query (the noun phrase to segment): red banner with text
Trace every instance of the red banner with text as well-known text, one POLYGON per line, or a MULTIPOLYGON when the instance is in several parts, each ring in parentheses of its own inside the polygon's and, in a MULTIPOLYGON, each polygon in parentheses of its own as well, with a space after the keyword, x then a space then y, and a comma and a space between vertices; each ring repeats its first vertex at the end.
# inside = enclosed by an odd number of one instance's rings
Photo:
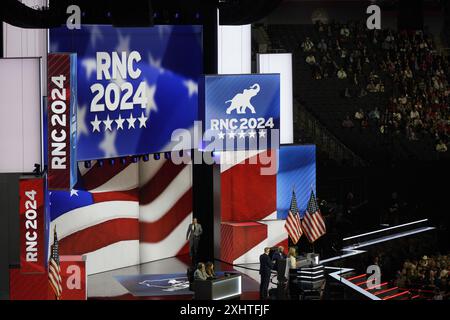
POLYGON ((19 192, 20 190, 20 219, 20 269, 21 273, 43 273, 46 271, 45 242, 44 186, 44 182, 43 178, 24 178, 20 180, 19 192))
POLYGON ((76 182, 76 158, 75 149, 76 137, 76 56, 72 54, 62 53, 48 55, 48 102, 47 106, 48 110, 48 131, 47 135, 48 145, 48 188, 54 190, 70 190, 76 182))

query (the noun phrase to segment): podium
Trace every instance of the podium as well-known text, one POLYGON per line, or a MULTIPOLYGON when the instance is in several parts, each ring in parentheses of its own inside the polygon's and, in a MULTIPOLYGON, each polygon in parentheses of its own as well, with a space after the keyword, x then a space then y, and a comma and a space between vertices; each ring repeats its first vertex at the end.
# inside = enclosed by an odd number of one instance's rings
POLYGON ((217 279, 211 280, 195 280, 193 284, 194 294, 194 300, 224 300, 238 298, 242 293, 242 275, 231 275, 226 277, 221 277, 217 279))

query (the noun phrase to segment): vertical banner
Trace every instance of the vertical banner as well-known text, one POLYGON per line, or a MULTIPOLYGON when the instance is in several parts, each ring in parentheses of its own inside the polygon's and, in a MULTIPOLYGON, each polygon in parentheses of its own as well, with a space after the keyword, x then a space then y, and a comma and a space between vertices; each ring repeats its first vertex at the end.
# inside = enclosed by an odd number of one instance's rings
POLYGON ((44 273, 46 269, 45 241, 44 192, 44 178, 22 178, 19 183, 20 201, 19 219, 20 225, 20 261, 21 273, 44 273))
POLYGON ((48 149, 48 188, 54 190, 70 190, 76 182, 76 156, 75 152, 76 136, 76 54, 63 53, 48 54, 48 129, 47 133, 48 149))
POLYGON ((60 263, 62 283, 62 293, 61 300, 87 300, 87 282, 86 265, 85 256, 60 256, 60 263))

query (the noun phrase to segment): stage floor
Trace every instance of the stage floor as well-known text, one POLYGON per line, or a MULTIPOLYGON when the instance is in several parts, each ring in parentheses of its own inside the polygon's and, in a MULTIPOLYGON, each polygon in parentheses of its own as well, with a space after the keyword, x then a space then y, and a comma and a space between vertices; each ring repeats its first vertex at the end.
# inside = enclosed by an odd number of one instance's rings
MULTIPOLYGON (((186 288, 186 274, 189 263, 189 256, 176 257, 169 258, 143 264, 109 271, 88 276, 88 299, 122 299, 131 300, 135 299, 154 300, 168 300, 173 299, 182 300, 189 300, 193 299, 193 293, 186 288)), ((237 267, 234 268, 227 264, 215 262, 216 272, 237 272, 243 275, 242 288, 243 292, 240 300, 255 300, 259 299, 259 275, 258 271, 259 265, 255 264, 245 268, 237 267)))

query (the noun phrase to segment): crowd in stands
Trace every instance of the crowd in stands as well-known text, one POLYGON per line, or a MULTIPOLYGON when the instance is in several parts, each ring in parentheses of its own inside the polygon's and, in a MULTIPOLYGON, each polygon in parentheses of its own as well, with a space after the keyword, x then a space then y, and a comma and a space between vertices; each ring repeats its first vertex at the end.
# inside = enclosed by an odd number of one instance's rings
POLYGON ((447 299, 449 290, 449 278, 450 254, 444 255, 437 254, 429 257, 426 255, 419 259, 407 259, 403 264, 402 268, 397 272, 396 279, 396 285, 401 288, 411 289, 415 292, 426 292, 431 293, 432 298, 438 300, 447 299))
POLYGON ((435 140, 435 150, 440 153, 448 150, 450 139, 449 85, 450 69, 450 62, 448 58, 439 54, 435 49, 432 37, 423 31, 405 32, 397 32, 390 30, 368 30, 364 22, 338 23, 323 24, 319 21, 315 26, 317 39, 306 37, 299 47, 306 57, 306 63, 311 66, 313 79, 317 80, 333 78, 349 82, 342 94, 342 98, 355 99, 372 94, 388 94, 389 100, 386 106, 372 105, 369 112, 367 108, 358 110, 355 114, 348 114, 342 121, 342 127, 350 129, 357 127, 361 129, 374 128, 379 135, 403 135, 412 141, 430 137, 435 140))

